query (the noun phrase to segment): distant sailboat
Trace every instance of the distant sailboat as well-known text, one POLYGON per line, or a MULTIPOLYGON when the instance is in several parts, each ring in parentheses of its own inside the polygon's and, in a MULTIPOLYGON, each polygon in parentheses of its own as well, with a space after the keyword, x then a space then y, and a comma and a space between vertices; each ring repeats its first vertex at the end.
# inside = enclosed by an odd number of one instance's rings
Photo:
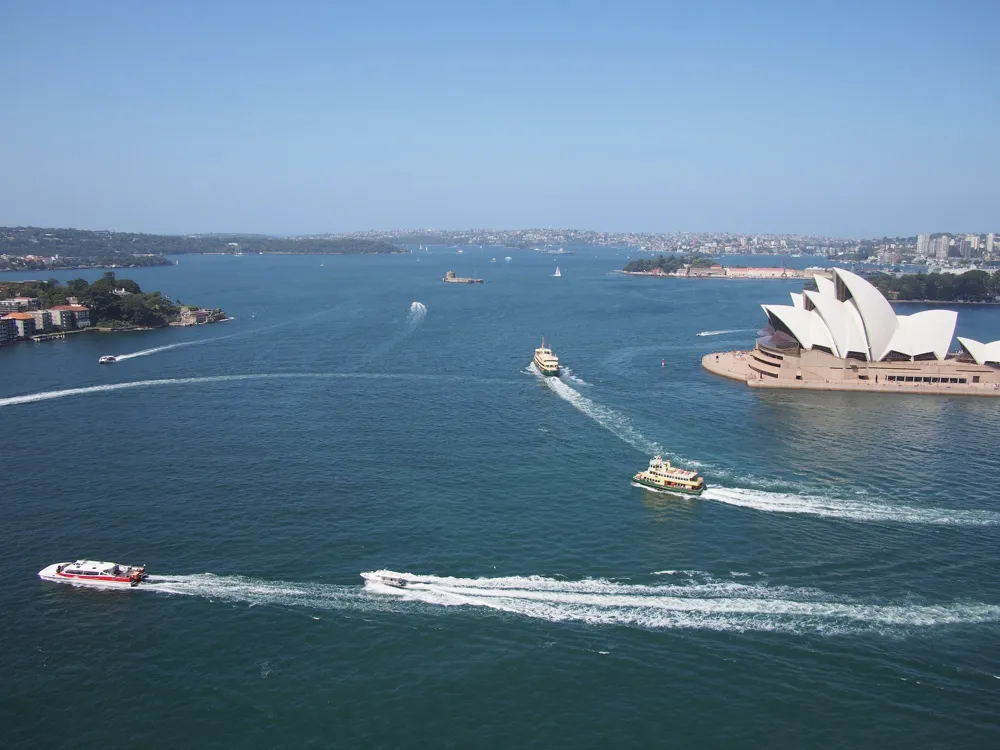
POLYGON ((559 267, 557 266, 554 273, 552 275, 555 277, 561 277, 561 272, 559 267))

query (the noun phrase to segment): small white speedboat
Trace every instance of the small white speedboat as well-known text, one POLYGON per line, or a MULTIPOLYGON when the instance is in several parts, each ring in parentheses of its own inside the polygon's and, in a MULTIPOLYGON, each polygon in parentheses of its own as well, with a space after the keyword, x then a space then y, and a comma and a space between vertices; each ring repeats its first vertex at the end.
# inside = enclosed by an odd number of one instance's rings
POLYGON ((115 363, 117 360, 116 356, 110 355, 106 355, 99 358, 99 364, 108 364, 115 363))
POLYGON ((145 566, 133 566, 114 563, 86 560, 78 560, 74 562, 56 563, 43 568, 38 574, 41 579, 49 581, 102 588, 134 588, 146 579, 145 566))
POLYGON ((361 577, 367 582, 380 584, 397 588, 407 588, 409 581, 403 577, 390 575, 382 572, 362 572, 361 577))

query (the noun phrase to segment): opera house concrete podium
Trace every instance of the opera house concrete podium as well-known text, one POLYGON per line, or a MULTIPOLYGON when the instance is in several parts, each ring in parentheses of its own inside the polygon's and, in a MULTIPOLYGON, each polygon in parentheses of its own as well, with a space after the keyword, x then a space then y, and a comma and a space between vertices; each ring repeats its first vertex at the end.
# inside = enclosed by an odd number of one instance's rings
POLYGON ((959 337, 961 352, 949 353, 958 315, 952 310, 933 310, 898 316, 882 293, 865 279, 849 271, 834 268, 833 279, 815 276, 817 289, 791 294, 793 305, 761 305, 769 322, 751 351, 710 353, 701 360, 704 368, 715 374, 742 381, 753 388, 777 388, 1000 396, 1000 341, 985 343, 959 337))

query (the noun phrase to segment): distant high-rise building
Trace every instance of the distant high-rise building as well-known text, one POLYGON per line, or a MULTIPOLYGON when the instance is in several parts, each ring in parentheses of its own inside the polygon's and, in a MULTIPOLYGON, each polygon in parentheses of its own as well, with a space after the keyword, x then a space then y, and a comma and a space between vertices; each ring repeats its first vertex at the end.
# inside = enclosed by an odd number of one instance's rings
POLYGON ((973 251, 979 249, 980 245, 980 236, 977 234, 970 234, 966 236, 966 240, 970 243, 970 247, 973 251))
POLYGON ((959 254, 963 259, 967 259, 971 257, 972 245, 970 237, 969 235, 961 239, 959 245, 959 254))
POLYGON ((927 256, 929 251, 929 234, 918 234, 917 237, 916 254, 919 256, 927 256))
POLYGON ((986 251, 988 254, 992 254, 994 246, 994 233, 990 232, 992 233, 987 234, 986 241, 986 251))
POLYGON ((950 238, 946 235, 941 235, 935 242, 936 246, 935 253, 936 258, 943 260, 949 258, 950 238))

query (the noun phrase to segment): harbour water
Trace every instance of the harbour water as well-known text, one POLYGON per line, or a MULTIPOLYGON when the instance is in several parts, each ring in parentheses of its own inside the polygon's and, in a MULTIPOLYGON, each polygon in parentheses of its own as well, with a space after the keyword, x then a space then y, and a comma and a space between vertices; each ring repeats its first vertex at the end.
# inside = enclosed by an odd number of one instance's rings
MULTIPOLYGON (((474 747, 994 746, 1000 738, 1000 508, 996 454, 1000 400, 752 390, 701 370, 703 353, 751 346, 766 302, 784 303, 803 282, 627 278, 615 273, 628 251, 581 249, 558 258, 499 248, 436 248, 406 256, 184 256, 179 266, 118 272, 186 303, 223 307, 235 320, 191 329, 81 336, 0 350, 0 423, 4 433, 0 717, 5 747, 273 747, 277 746, 474 747), (41 582, 35 573, 47 564, 77 557, 146 564, 154 579, 145 590, 93 591, 41 582), (704 473, 709 489, 698 500, 648 492, 629 485, 655 452, 704 473), (539 378, 528 365, 543 335, 565 366, 560 378, 539 378), (409 581, 405 590, 362 584, 361 571, 389 570, 409 581), (446 270, 486 280, 475 287, 442 283, 446 270), (113 366, 96 364, 103 354, 125 355, 113 366)), ((961 307, 957 333, 981 340, 1000 339, 1000 310, 961 307)), ((95 278, 102 271, 70 271, 56 276, 95 278)))

